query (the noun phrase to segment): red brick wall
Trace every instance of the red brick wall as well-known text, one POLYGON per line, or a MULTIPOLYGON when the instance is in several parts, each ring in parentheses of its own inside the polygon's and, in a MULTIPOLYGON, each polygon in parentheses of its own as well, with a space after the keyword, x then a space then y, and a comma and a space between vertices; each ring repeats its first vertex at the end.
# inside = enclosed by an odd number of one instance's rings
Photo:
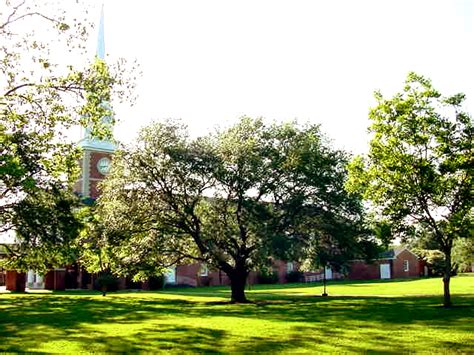
POLYGON ((112 154, 108 153, 100 152, 91 152, 90 159, 90 179, 89 183, 90 189, 90 198, 97 199, 100 195, 100 191, 98 187, 100 181, 104 180, 106 176, 101 174, 98 170, 97 165, 99 160, 104 157, 109 157, 107 158, 112 159, 112 154))
POLYGON ((348 275, 349 279, 380 279, 380 264, 385 263, 391 263, 391 279, 396 278, 419 277, 423 271, 417 256, 407 250, 403 250, 395 259, 377 260, 372 264, 368 264, 363 261, 358 261, 352 262, 348 275), (409 270, 404 272, 404 260, 408 260, 409 264, 409 270))
POLYGON ((100 173, 97 168, 97 164, 100 159, 104 157, 109 157, 107 158, 112 159, 112 154, 108 153, 100 152, 91 152, 90 159, 90 178, 95 179, 103 179, 106 177, 100 173))
POLYGON ((52 270, 46 273, 44 277, 44 288, 47 290, 54 290, 54 271, 52 270))
POLYGON ((214 270, 209 272, 209 284, 210 286, 219 285, 230 285, 230 280, 228 276, 223 272, 218 270, 214 270))
MULTIPOLYGON (((230 285, 230 279, 224 272, 217 270, 208 270, 208 276, 200 276, 200 264, 198 263, 179 265, 176 269, 176 284, 184 284, 192 286, 205 286, 230 285)), ((273 269, 278 272, 279 282, 286 283, 286 263, 282 262, 278 262, 277 266, 273 269)), ((256 284, 258 279, 258 273, 252 270, 249 274, 247 281, 250 284, 256 284)))
POLYGON ((45 289, 50 290, 65 290, 66 288, 65 277, 66 279, 66 271, 65 269, 63 270, 52 270, 48 272, 45 276, 44 280, 45 284, 45 289))
POLYGON ((20 273, 16 271, 12 270, 7 270, 6 273, 6 289, 12 291, 20 292, 24 292, 25 291, 26 281, 26 274, 24 273, 20 273))
POLYGON ((403 250, 396 258, 393 262, 392 273, 392 278, 399 278, 416 277, 420 277, 420 267, 418 257, 407 250, 403 250), (409 266, 408 271, 404 271, 404 260, 408 260, 409 266))
POLYGON ((348 277, 349 279, 358 280, 376 279, 380 279, 380 263, 386 263, 390 261, 385 260, 380 261, 376 261, 372 264, 369 264, 363 261, 355 261, 351 263, 349 270, 348 277))
POLYGON ((91 180, 89 184, 90 193, 90 197, 94 199, 96 199, 100 196, 100 192, 98 186, 98 185, 100 181, 95 180, 91 180))
POLYGON ((80 192, 85 196, 89 196, 94 199, 96 199, 100 196, 100 192, 98 188, 99 182, 105 179, 105 175, 102 175, 98 170, 97 165, 99 160, 104 157, 107 157, 112 160, 113 155, 111 153, 90 151, 89 168, 89 191, 82 191, 82 180, 83 176, 82 165, 82 158, 80 161, 81 172, 81 176, 79 180, 75 183, 74 188, 75 191, 80 192))
MULTIPOLYGON (((249 274, 247 281, 247 283, 251 285, 258 284, 258 272, 254 271, 251 271, 249 274)), ((230 285, 230 281, 229 279, 229 283, 230 285)))
POLYGON ((186 264, 177 266, 176 271, 176 283, 179 284, 184 284, 192 286, 198 286, 198 279, 200 267, 200 263, 195 263, 191 264, 186 264))
MULTIPOLYGON (((203 286, 230 285, 230 279, 224 272, 217 270, 209 270, 208 276, 200 276, 200 263, 192 263, 194 264, 179 265, 176 269, 176 284, 184 284, 192 286, 203 286)), ((288 266, 288 262, 278 260, 274 262, 273 269, 277 274, 279 283, 287 283, 288 266)), ((247 279, 248 284, 252 285, 258 283, 258 271, 251 271, 247 279)), ((304 275, 313 275, 320 274, 319 280, 323 278, 323 269, 316 272, 305 272, 304 275)), ((344 278, 342 274, 333 271, 333 279, 339 279, 344 278)), ((298 270, 299 265, 294 262, 294 270, 298 270)))
POLYGON ((282 261, 280 260, 276 260, 273 265, 273 270, 277 272, 278 278, 278 283, 286 283, 287 281, 287 272, 288 274, 287 262, 282 261))
MULTIPOLYGON (((217 270, 209 270, 208 276, 200 276, 200 264, 198 263, 179 265, 176 269, 176 284, 184 284, 192 286, 203 286, 230 285, 230 279, 224 272, 217 270)), ((288 263, 284 261, 278 260, 274 262, 273 269, 277 274, 279 283, 287 283, 288 263)), ((247 283, 251 285, 258 283, 258 271, 251 271, 247 279, 247 283)), ((315 272, 305 272, 304 276, 313 275, 319 275, 318 281, 323 279, 324 269, 321 269, 315 272)), ((337 272, 333 271, 333 275, 332 279, 340 279, 345 276, 337 272)), ((299 265, 294 262, 294 270, 298 270, 299 265)), ((379 277, 379 273, 378 270, 376 275, 375 279, 379 277)))
POLYGON ((66 282, 65 284, 66 278, 66 270, 64 269, 60 269, 62 270, 55 270, 54 273, 54 283, 55 281, 54 288, 56 290, 65 290, 66 288, 66 282))

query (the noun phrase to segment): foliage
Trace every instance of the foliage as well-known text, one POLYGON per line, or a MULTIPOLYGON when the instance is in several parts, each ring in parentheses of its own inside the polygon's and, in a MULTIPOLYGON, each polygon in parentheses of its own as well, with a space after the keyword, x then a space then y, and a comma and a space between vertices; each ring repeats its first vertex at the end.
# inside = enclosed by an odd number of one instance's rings
POLYGON ((274 270, 271 268, 263 268, 258 272, 257 277, 257 279, 259 284, 273 284, 278 283, 278 273, 274 270))
POLYGON ((78 205, 77 198, 68 191, 58 187, 56 192, 43 189, 39 189, 29 194, 15 206, 15 213, 11 221, 16 227, 17 237, 15 245, 5 245, 8 257, 1 261, 1 265, 7 269, 17 269, 25 271, 29 269, 33 269, 45 273, 51 268, 68 264, 74 261, 78 254, 75 242, 80 225, 73 211, 78 205))
POLYGON ((124 76, 119 76, 102 61, 98 59, 91 63, 86 63, 84 45, 90 24, 79 17, 72 18, 62 9, 62 4, 51 4, 28 1, 5 1, 0 10, 0 69, 4 77, 0 82, 0 232, 16 230, 18 244, 9 261, 9 266, 24 270, 29 267, 41 269, 60 265, 75 255, 66 256, 71 242, 78 229, 72 210, 75 204, 71 195, 72 185, 77 180, 79 151, 66 137, 67 129, 79 124, 92 127, 93 134, 99 137, 110 136, 109 132, 102 122, 101 117, 110 117, 110 106, 102 104, 110 101, 114 93, 125 95, 124 76), (80 65, 73 62, 79 58, 84 60, 80 65), (69 60, 65 60, 64 53, 70 53, 69 60), (112 86, 119 89, 112 92, 112 86), (32 230, 36 228, 34 237, 32 230))
POLYGON ((444 97, 434 89, 430 81, 413 73, 409 73, 404 90, 390 99, 386 99, 378 92, 375 96, 379 104, 370 111, 372 139, 370 143, 370 151, 367 157, 355 157, 349 166, 350 178, 347 185, 350 190, 361 192, 365 198, 371 202, 376 214, 382 222, 389 223, 392 235, 400 237, 404 240, 410 240, 420 235, 431 240, 446 256, 446 263, 444 285, 446 306, 450 306, 449 287, 449 278, 451 271, 451 252, 455 238, 473 238, 473 174, 474 158, 472 141, 474 132, 471 117, 462 110, 463 94, 444 97))
MULTIPOLYGON (((147 281, 151 278, 157 277, 161 277, 166 270, 167 265, 162 263, 163 258, 158 247, 150 242, 153 239, 142 240, 142 234, 132 235, 128 234, 130 230, 126 220, 121 225, 115 225, 115 228, 111 228, 110 221, 105 222, 102 215, 96 211, 96 206, 90 207, 83 207, 78 218, 82 221, 83 225, 79 238, 76 239, 78 249, 80 252, 78 260, 81 265, 90 273, 101 273, 106 271, 118 276, 126 277, 131 275, 134 281, 147 281)), ((106 208, 113 208, 111 205, 106 208)))
MULTIPOLYGON (((420 255, 427 263, 431 270, 431 274, 434 275, 439 276, 443 275, 446 268, 446 259, 444 253, 438 250, 432 250, 426 249, 418 250, 420 249, 415 249, 418 255, 420 255)), ((450 274, 455 276, 455 271, 453 267, 450 274)))
POLYGON ((135 146, 127 147, 116 155, 111 175, 104 185, 98 212, 108 232, 107 243, 118 264, 131 270, 138 265, 163 267, 191 260, 205 262, 211 267, 221 270, 229 276, 233 289, 232 300, 245 303, 244 290, 248 273, 266 263, 270 255, 285 259, 309 257, 314 259, 323 248, 319 238, 331 239, 331 246, 341 245, 341 250, 347 250, 360 235, 359 228, 353 226, 362 222, 360 201, 356 197, 348 196, 343 187, 346 159, 345 153, 331 149, 316 125, 299 126, 295 123, 266 125, 261 119, 252 119, 244 117, 235 125, 218 133, 195 139, 189 137, 184 127, 174 122, 155 123, 142 130, 135 146), (337 243, 344 239, 344 245, 337 243))
POLYGON ((456 265, 458 272, 471 271, 474 264, 474 238, 468 239, 464 239, 460 238, 455 240, 453 250, 453 260, 456 265))
MULTIPOLYGON (((451 275, 455 275, 458 272, 471 271, 472 265, 474 262, 474 241, 471 239, 459 238, 454 241, 452 253, 451 275)), ((425 260, 429 265, 434 275, 442 275, 446 267, 446 261, 445 254, 439 250, 435 249, 437 247, 424 240, 417 240, 413 245, 413 250, 425 260)))
POLYGON ((292 271, 290 271, 286 276, 286 280, 288 283, 292 283, 301 282, 304 280, 304 273, 300 271, 294 270, 292 271))
POLYGON ((104 297, 107 293, 105 292, 117 291, 118 287, 118 279, 114 276, 108 272, 104 272, 100 274, 99 275, 95 281, 95 285, 96 289, 101 290, 104 297))
POLYGON ((165 279, 163 275, 158 275, 160 276, 153 276, 148 279, 148 286, 150 290, 160 290, 164 288, 165 280, 165 279))

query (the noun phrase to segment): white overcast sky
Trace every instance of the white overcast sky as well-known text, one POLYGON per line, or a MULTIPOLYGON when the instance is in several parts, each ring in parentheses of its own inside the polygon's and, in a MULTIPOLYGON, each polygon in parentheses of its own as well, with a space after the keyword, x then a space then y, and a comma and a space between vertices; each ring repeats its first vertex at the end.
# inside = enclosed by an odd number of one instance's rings
MULTIPOLYGON (((153 119, 181 118, 195 135, 203 134, 217 126, 225 126, 234 122, 241 116, 264 117, 269 120, 297 120, 321 123, 323 131, 334 141, 335 146, 357 153, 365 151, 367 146, 368 109, 374 105, 373 92, 379 89, 388 96, 402 89, 407 72, 415 71, 432 79, 435 86, 444 94, 463 92, 468 95, 467 106, 472 115, 474 103, 474 0, 373 0, 311 0, 242 0, 236 1, 214 0, 133 1, 127 0, 105 0, 105 48, 110 61, 120 57, 139 61, 143 74, 137 83, 137 103, 132 108, 125 104, 115 106, 118 122, 115 132, 117 138, 125 142, 133 140, 138 129, 153 119)), ((95 0, 92 4, 98 23, 101 2, 95 0)))

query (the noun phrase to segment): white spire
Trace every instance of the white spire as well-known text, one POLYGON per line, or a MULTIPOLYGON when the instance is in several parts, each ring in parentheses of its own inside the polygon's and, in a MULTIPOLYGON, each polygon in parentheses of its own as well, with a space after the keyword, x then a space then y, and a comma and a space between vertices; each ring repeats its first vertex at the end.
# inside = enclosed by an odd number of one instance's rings
POLYGON ((98 58, 102 60, 105 60, 105 49, 104 28, 104 5, 102 4, 100 19, 98 33, 97 51, 96 53, 98 58))
MULTIPOLYGON (((116 145, 112 141, 106 140, 101 140, 97 138, 91 136, 91 127, 83 127, 83 134, 81 139, 77 144, 84 149, 88 149, 100 151, 111 152, 115 151, 116 145)), ((104 29, 104 5, 102 4, 98 33, 97 50, 96 55, 98 59, 105 60, 105 52, 104 29)), ((103 117, 102 120, 104 124, 110 125, 110 117, 103 117)), ((102 104, 105 105, 110 106, 107 102, 102 104)), ((111 131, 113 128, 111 125, 110 127, 111 131)))

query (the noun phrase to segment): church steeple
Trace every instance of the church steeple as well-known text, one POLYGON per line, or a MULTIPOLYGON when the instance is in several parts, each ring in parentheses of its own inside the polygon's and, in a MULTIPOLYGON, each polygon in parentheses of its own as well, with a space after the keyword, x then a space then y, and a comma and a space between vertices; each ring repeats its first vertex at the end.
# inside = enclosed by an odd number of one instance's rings
MULTIPOLYGON (((82 139, 78 142, 78 146, 82 148, 83 154, 81 161, 81 178, 77 181, 75 189, 82 197, 95 199, 99 196, 100 192, 97 185, 104 179, 110 169, 112 156, 117 147, 112 140, 102 140, 92 136, 90 127, 84 127, 82 139)), ((104 7, 102 6, 98 30, 96 60, 105 61, 104 19, 104 7)), ((112 125, 112 120, 108 117, 102 117, 103 124, 112 125)), ((106 101, 101 104, 105 107, 110 108, 110 104, 106 101)), ((112 130, 112 126, 108 127, 112 130)))
POLYGON ((105 61, 105 49, 104 28, 104 7, 102 3, 101 12, 99 25, 98 32, 98 36, 97 49, 96 54, 98 58, 105 61))
MULTIPOLYGON (((78 144, 81 148, 109 152, 115 152, 116 146, 112 141, 106 140, 101 140, 91 136, 91 127, 83 127, 82 137, 78 144)), ((104 7, 102 4, 99 23, 98 30, 97 43, 96 58, 105 61, 105 42, 104 19, 104 7)), ((102 120, 105 124, 109 124, 110 120, 110 117, 103 117, 102 120)), ((107 102, 105 102, 101 104, 109 106, 111 105, 107 102)), ((108 127, 112 130, 113 127, 108 127)))

